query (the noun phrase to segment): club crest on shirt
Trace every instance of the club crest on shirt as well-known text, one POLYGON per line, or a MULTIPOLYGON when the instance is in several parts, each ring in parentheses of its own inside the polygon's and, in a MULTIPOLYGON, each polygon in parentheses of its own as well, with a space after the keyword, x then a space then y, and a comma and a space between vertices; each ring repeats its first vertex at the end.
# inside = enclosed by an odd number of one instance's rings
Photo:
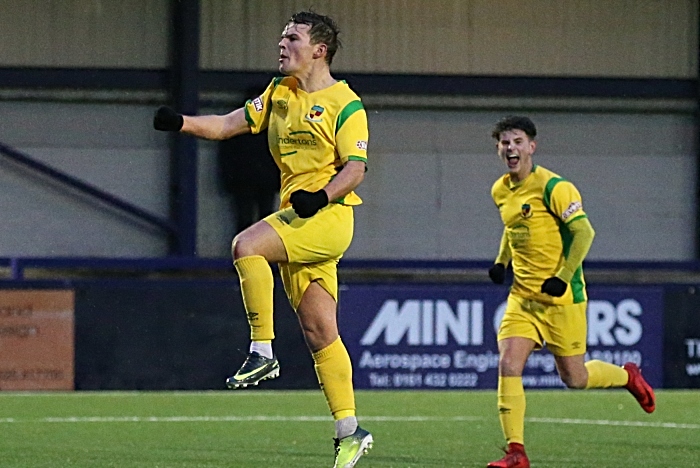
POLYGON ((305 119, 312 122, 322 122, 322 120, 321 116, 325 110, 322 106, 314 105, 306 116, 305 119))
POLYGON ((282 110, 286 110, 285 111, 288 109, 288 105, 286 100, 282 99, 280 99, 275 102, 276 106, 282 110))
POLYGON ((532 216, 532 212, 531 205, 529 204, 523 204, 521 207, 521 216, 526 219, 530 218, 532 216))

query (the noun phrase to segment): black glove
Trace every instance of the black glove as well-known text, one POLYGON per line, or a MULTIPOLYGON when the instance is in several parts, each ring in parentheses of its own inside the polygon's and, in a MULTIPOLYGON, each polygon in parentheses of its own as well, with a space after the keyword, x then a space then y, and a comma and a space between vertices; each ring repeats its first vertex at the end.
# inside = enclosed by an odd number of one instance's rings
POLYGON ((324 189, 316 192, 311 192, 304 190, 297 190, 291 194, 290 201, 294 210, 300 218, 307 218, 311 217, 315 214, 322 208, 328 205, 328 196, 324 189))
POLYGON ((492 282, 496 284, 503 284, 505 280, 505 276, 506 272, 505 265, 500 263, 496 263, 489 269, 488 274, 492 282))
POLYGON ((153 123, 154 129, 162 131, 180 131, 184 122, 183 116, 179 114, 169 107, 165 106, 159 107, 154 116, 153 123))
POLYGON ((567 283, 555 276, 549 278, 544 281, 541 287, 541 292, 549 295, 555 297, 559 297, 563 296, 566 291, 567 287, 567 283))

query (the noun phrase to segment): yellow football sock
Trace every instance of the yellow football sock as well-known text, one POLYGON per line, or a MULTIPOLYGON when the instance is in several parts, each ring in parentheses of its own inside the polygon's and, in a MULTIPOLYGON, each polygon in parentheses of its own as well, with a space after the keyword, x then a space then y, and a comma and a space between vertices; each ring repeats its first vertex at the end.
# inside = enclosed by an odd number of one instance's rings
POLYGON ((592 360, 585 363, 588 373, 588 380, 585 389, 598 388, 621 387, 626 386, 628 379, 628 374, 626 370, 621 367, 599 360, 592 360))
POLYGON ((234 264, 239 276, 243 301, 251 331, 251 340, 256 341, 272 340, 274 336, 273 311, 273 295, 274 281, 270 265, 264 257, 256 255, 243 257, 235 260, 234 264))
POLYGON ((350 357, 346 349, 339 336, 332 344, 312 354, 319 383, 335 421, 355 414, 355 404, 352 380, 352 367, 350 357))
POLYGON ((526 403, 524 388, 522 382, 522 377, 507 377, 499 376, 497 398, 498 396, 498 403, 499 417, 505 438, 508 443, 515 443, 524 444, 524 422, 526 403))

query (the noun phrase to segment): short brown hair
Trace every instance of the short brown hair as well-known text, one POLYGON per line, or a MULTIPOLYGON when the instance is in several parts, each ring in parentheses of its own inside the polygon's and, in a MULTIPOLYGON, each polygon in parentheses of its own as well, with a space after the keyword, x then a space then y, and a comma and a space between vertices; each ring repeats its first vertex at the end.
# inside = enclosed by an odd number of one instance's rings
POLYGON ((532 140, 536 139, 537 131, 535 125, 528 117, 520 116, 506 116, 496 123, 492 131, 492 137, 499 141, 501 132, 512 130, 521 130, 532 140))
POLYGON ((338 39, 339 29, 335 21, 328 16, 323 15, 310 11, 301 11, 292 15, 289 22, 297 24, 305 24, 310 26, 309 33, 312 45, 322 43, 327 46, 326 63, 331 66, 334 55, 341 46, 340 40, 338 39))

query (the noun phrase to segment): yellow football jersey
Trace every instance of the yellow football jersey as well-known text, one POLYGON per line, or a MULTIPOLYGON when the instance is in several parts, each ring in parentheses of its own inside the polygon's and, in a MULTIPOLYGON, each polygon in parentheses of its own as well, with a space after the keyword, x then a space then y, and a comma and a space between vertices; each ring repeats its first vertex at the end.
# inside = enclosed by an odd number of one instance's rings
POLYGON ((587 216, 583 210, 581 196, 573 184, 541 166, 534 165, 531 174, 522 182, 512 183, 508 174, 498 179, 494 184, 491 191, 494 202, 498 208, 505 227, 505 234, 511 251, 514 279, 511 292, 521 297, 548 304, 566 304, 579 303, 587 300, 584 277, 581 266, 577 269, 564 295, 559 298, 543 294, 540 289, 544 280, 555 275, 561 267, 568 253, 572 237, 567 225, 573 221, 587 216))
MULTIPOLYGON (((360 99, 343 80, 327 88, 311 93, 299 89, 296 79, 292 77, 280 77, 274 79, 261 96, 247 102, 245 108, 246 118, 253 134, 268 128, 268 140, 270 151, 281 172, 280 208, 288 208, 290 194, 297 190, 317 191, 323 188, 342 168, 345 163, 351 160, 367 162, 368 133, 367 116, 360 99)), ((342 199, 331 201, 348 205, 358 205, 362 200, 352 191, 342 199)))

